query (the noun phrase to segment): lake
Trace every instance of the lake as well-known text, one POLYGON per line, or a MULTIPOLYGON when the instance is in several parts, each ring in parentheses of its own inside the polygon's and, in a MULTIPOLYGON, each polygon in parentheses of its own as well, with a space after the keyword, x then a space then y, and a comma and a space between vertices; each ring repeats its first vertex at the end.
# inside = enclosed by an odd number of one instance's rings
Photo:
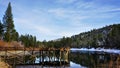
MULTIPOLYGON (((76 49, 71 49, 69 55, 69 64, 65 65, 64 64, 60 66, 48 66, 34 65, 19 65, 15 67, 18 68, 120 68, 120 53, 115 53, 111 51, 111 52, 96 51, 91 51, 93 50, 88 51, 90 50, 76 50, 78 49, 74 50, 76 49)), ((37 57, 35 63, 37 63, 39 61, 39 57, 37 60, 37 57)), ((46 59, 47 61, 47 58, 46 59)))
MULTIPOLYGON (((81 51, 77 50, 73 50, 72 52, 71 50, 70 57, 70 61, 73 62, 78 66, 80 66, 77 68, 85 68, 83 67, 88 68, 120 68, 120 54, 118 53, 113 53, 98 51, 85 51, 79 50, 81 51)), ((75 66, 73 65, 71 64, 71 66, 75 66)))

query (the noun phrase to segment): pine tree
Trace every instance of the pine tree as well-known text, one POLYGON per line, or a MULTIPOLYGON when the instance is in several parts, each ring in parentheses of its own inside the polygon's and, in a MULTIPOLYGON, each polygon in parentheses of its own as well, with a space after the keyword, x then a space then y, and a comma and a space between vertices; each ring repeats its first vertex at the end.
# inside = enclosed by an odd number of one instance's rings
POLYGON ((18 34, 15 29, 14 24, 12 12, 11 3, 9 2, 7 9, 3 18, 4 32, 4 40, 8 42, 12 41, 16 41, 17 39, 18 34))
POLYGON ((3 31, 4 33, 3 26, 3 25, 1 21, 0 22, 0 40, 2 40, 3 36, 3 31))

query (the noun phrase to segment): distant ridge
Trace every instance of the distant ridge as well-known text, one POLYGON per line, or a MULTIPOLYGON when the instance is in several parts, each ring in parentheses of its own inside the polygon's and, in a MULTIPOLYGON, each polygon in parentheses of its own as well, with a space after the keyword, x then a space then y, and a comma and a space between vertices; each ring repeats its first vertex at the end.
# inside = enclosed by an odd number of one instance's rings
POLYGON ((58 39, 60 40, 52 41, 48 41, 47 44, 44 45, 55 47, 64 47, 79 48, 94 48, 92 47, 96 48, 100 48, 98 47, 103 48, 111 48, 120 49, 120 24, 114 24, 112 25, 106 26, 98 29, 94 29, 90 31, 86 32, 83 32, 77 35, 74 35, 70 37, 65 37, 58 39))

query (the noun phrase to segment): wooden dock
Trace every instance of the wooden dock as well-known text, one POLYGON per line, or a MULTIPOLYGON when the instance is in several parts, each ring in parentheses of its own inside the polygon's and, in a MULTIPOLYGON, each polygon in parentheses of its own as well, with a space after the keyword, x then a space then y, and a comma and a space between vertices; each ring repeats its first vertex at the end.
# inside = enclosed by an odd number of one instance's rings
POLYGON ((5 47, 3 48, 4 47, 0 48, 0 56, 2 59, 3 60, 7 63, 14 66, 17 65, 30 65, 34 64, 35 66, 35 64, 40 65, 50 65, 54 66, 55 65, 59 66, 64 64, 68 64, 68 66, 70 62, 69 61, 69 53, 70 49, 68 48, 35 48, 29 47, 31 48, 19 47, 5 47), (36 58, 38 59, 40 60, 36 60, 36 58))

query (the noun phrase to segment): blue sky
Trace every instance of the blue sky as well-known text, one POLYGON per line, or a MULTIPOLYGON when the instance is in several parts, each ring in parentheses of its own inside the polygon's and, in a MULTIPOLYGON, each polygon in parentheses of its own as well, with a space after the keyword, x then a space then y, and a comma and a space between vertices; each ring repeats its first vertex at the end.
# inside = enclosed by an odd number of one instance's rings
POLYGON ((67 37, 69 37, 73 35, 78 34, 82 32, 88 31, 95 28, 100 28, 107 25, 118 23, 120 23, 120 0, 0 0, 0 20, 2 20, 4 14, 8 4, 8 2, 11 2, 12 8, 13 17, 15 25, 16 30, 21 34, 31 34, 37 37, 37 39, 41 41, 44 40, 52 40, 60 38, 64 36, 67 37))

